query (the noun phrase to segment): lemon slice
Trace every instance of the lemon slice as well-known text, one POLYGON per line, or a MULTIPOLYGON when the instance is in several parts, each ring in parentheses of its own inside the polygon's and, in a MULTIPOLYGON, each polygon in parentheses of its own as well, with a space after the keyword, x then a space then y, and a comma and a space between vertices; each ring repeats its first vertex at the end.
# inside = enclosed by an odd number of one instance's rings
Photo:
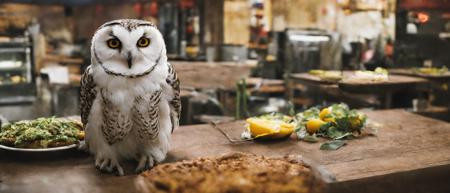
POLYGON ((273 138, 271 139, 282 138, 288 136, 292 134, 294 130, 294 124, 283 122, 285 121, 279 120, 272 120, 257 118, 249 118, 245 121, 248 123, 248 129, 252 136, 252 137, 257 138, 273 138))

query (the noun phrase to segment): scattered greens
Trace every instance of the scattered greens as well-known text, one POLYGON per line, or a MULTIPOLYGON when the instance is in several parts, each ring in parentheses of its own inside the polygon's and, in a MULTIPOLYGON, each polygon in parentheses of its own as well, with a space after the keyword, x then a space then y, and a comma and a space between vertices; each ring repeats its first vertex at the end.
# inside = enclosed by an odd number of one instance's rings
POLYGON ((321 112, 319 108, 315 107, 309 109, 296 115, 297 125, 296 130, 297 136, 301 139, 312 135, 334 139, 339 139, 351 137, 355 133, 360 134, 363 127, 366 121, 366 115, 362 113, 355 110, 351 110, 346 104, 340 103, 342 104, 336 104, 326 108, 326 112, 321 112), (306 128, 307 122, 314 119, 319 119, 325 122, 316 133, 312 134, 308 133, 306 128))
POLYGON ((57 119, 54 116, 49 118, 40 118, 29 121, 21 121, 11 124, 4 125, 0 130, 0 144, 8 146, 24 148, 42 148, 62 146, 76 143, 84 138, 84 132, 80 129, 82 128, 81 123, 69 120, 57 119))
POLYGON ((308 109, 303 112, 296 114, 295 119, 297 124, 295 130, 298 138, 307 142, 313 143, 318 142, 318 137, 324 137, 332 140, 321 145, 320 149, 325 150, 336 150, 345 144, 344 139, 348 139, 356 136, 360 134, 366 122, 367 116, 360 112, 350 109, 346 104, 342 103, 341 104, 337 104, 321 109, 314 107, 308 109), (313 122, 309 125, 307 124, 313 122))
POLYGON ((295 112, 288 116, 281 113, 270 113, 247 119, 249 126, 241 135, 241 139, 254 139, 251 135, 256 135, 265 136, 262 134, 273 134, 273 136, 281 135, 283 136, 290 135, 292 131, 292 126, 296 126, 295 127, 294 131, 299 139, 307 142, 314 143, 319 142, 319 137, 330 139, 330 140, 320 145, 320 150, 336 150, 345 145, 346 144, 346 140, 367 134, 372 135, 376 135, 377 131, 375 128, 367 127, 366 129, 367 116, 363 113, 353 109, 351 109, 344 103, 339 104, 335 104, 321 109, 317 107, 310 108, 302 112, 295 114, 295 112), (291 125, 290 132, 289 129, 278 127, 274 128, 272 122, 280 122, 291 125), (258 123, 255 119, 259 119, 258 123), (364 130, 364 134, 362 134, 363 128, 364 130))
POLYGON ((345 141, 341 140, 332 140, 334 141, 329 141, 322 144, 320 147, 321 150, 336 150, 345 145, 346 143, 345 141))

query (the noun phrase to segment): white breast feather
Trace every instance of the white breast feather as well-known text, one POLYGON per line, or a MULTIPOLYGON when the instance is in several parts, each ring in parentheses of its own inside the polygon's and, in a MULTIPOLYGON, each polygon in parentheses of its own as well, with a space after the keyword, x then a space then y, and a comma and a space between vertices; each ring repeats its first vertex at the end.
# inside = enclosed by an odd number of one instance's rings
MULTIPOLYGON (((103 136, 100 128, 103 121, 102 116, 102 104, 100 99, 100 95, 97 95, 92 107, 86 130, 88 137, 92 137, 93 139, 86 138, 89 142, 89 147, 91 151, 115 154, 120 159, 135 159, 137 154, 141 151, 151 151, 156 152, 155 157, 156 161, 162 161, 165 157, 165 152, 168 151, 171 132, 170 111, 168 102, 173 98, 172 93, 165 80, 168 74, 168 67, 164 64, 158 64, 154 71, 148 75, 140 78, 128 78, 109 75, 104 72, 99 65, 93 65, 93 79, 97 84, 97 89, 106 88, 110 94, 106 96, 112 103, 125 112, 130 112, 135 97, 143 95, 145 93, 151 93, 163 88, 163 93, 159 107, 160 109, 159 115, 160 129, 159 135, 156 141, 139 141, 134 129, 123 140, 112 145, 113 152, 108 152, 108 150, 102 150, 102 146, 107 144, 103 136)), ((101 92, 97 90, 97 93, 101 92)))

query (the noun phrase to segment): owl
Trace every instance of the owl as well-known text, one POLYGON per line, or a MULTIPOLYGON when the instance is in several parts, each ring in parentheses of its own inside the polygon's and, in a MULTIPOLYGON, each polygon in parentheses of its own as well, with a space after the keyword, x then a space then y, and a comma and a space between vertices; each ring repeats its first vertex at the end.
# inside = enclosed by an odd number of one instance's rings
POLYGON ((179 82, 176 72, 167 60, 165 44, 162 35, 154 24, 147 21, 128 19, 109 21, 99 27, 92 38, 91 49, 91 64, 82 75, 80 96, 81 116, 86 134, 84 148, 95 156, 95 166, 103 172, 115 172, 121 175, 125 174, 120 163, 125 160, 136 160, 138 164, 135 172, 140 172, 152 168, 154 164, 164 160, 168 151, 173 130, 178 126, 181 108, 179 82))

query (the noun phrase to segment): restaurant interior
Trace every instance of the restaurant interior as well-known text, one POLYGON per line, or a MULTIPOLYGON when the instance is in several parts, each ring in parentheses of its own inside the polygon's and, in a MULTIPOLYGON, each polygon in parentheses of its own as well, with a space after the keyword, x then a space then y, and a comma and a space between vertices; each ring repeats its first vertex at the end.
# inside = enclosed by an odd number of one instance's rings
POLYGON ((334 192, 450 192, 450 0, 0 0, 0 193, 57 192, 70 193, 93 192, 255 193, 262 192, 334 192))

